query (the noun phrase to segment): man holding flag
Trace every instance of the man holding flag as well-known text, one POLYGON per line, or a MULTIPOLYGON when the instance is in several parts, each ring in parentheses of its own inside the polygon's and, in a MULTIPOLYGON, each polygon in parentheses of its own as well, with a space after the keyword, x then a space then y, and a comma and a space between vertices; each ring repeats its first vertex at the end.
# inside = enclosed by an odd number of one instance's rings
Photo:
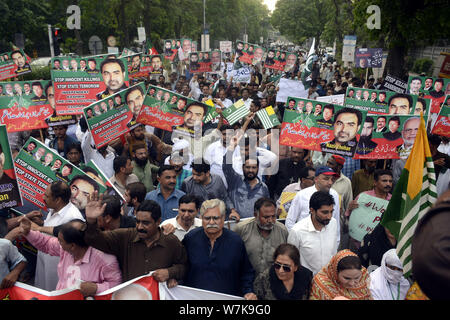
POLYGON ((411 245, 413 236, 418 220, 423 217, 436 200, 436 183, 434 167, 427 136, 426 128, 422 112, 421 115, 421 121, 414 145, 396 186, 393 193, 392 197, 380 223, 390 231, 394 235, 397 240, 397 253, 403 265, 403 272, 406 277, 411 276, 412 266, 412 262, 411 245))

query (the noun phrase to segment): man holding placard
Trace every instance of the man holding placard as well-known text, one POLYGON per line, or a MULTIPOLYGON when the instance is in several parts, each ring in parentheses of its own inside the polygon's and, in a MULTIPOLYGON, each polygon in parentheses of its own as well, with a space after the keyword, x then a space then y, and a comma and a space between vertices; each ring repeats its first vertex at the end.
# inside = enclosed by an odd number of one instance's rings
POLYGON ((381 220, 381 216, 387 207, 388 203, 392 196, 390 192, 392 190, 393 176, 391 171, 381 169, 374 172, 374 188, 371 190, 363 192, 357 196, 354 200, 350 202, 349 207, 345 214, 348 217, 350 217, 349 221, 350 249, 355 250, 359 249, 361 241, 365 234, 372 231, 381 220))

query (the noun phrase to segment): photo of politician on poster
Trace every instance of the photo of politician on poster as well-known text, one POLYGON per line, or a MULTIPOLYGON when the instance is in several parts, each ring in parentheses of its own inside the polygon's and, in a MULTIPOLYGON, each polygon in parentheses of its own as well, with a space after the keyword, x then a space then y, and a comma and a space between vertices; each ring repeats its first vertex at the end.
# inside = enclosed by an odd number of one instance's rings
POLYGON ((13 159, 7 134, 6 125, 0 125, 0 210, 13 207, 20 206, 22 205, 22 200, 17 181, 14 165, 13 159))

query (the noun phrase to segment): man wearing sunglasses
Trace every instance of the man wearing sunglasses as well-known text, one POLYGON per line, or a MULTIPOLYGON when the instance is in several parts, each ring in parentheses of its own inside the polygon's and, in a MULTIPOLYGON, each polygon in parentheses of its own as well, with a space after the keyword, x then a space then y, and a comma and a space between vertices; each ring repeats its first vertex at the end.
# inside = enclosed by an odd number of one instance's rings
POLYGON ((253 283, 255 276, 255 272, 247 255, 244 243, 236 233, 230 230, 224 228, 224 224, 226 212, 225 203, 221 200, 217 199, 205 200, 200 209, 202 221, 202 228, 197 228, 186 234, 182 242, 186 250, 189 263, 187 275, 185 279, 184 285, 191 287, 223 293, 233 295, 242 296, 247 300, 256 300, 257 298, 253 291, 253 283))

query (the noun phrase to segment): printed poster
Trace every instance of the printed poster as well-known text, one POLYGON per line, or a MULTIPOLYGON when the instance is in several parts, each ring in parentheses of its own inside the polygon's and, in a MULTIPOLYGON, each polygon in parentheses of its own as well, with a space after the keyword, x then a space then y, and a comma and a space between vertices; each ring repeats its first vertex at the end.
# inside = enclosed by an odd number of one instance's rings
POLYGON ((380 89, 382 90, 386 90, 393 91, 399 93, 406 93, 408 88, 408 84, 402 80, 394 76, 388 74, 385 78, 382 84, 380 89))
POLYGON ((377 114, 406 115, 420 115, 421 110, 427 116, 429 112, 431 103, 429 99, 421 98, 415 95, 406 94, 389 91, 370 89, 348 87, 345 100, 345 106, 353 107, 362 110, 368 111, 368 113, 377 114))
POLYGON ((4 125, 0 125, 0 210, 7 208, 10 208, 22 205, 22 200, 17 181, 15 172, 14 163, 9 143, 6 126, 4 125))
POLYGON ((83 112, 96 147, 100 148, 119 137, 129 132, 132 125, 131 121, 136 119, 141 109, 145 94, 145 87, 144 83, 140 83, 125 90, 123 90, 106 98, 92 104, 84 108, 83 112))
POLYGON ((313 100, 292 97, 288 97, 282 125, 280 140, 280 144, 300 148, 336 154, 343 156, 350 157, 354 155, 366 116, 366 111, 359 110, 337 105, 323 103, 313 100))
POLYGON ((200 52, 193 52, 189 53, 189 72, 193 73, 197 73, 210 72, 212 71, 211 51, 202 51, 200 52))
POLYGON ((450 79, 446 78, 420 77, 422 76, 409 76, 408 81, 408 93, 415 95, 423 96, 423 98, 427 98, 432 100, 430 112, 435 114, 439 113, 441 104, 443 103, 446 95, 450 94, 450 79))
POLYGON ((0 54, 0 81, 3 80, 23 75, 32 72, 30 64, 31 62, 30 56, 29 58, 22 49, 18 49, 0 54))
MULTIPOLYGON (((420 122, 420 116, 414 115, 382 115, 368 114, 364 123, 354 158, 357 159, 408 159, 417 134, 420 122)), ((428 116, 424 116, 425 123, 427 124, 428 116)))
POLYGON ((45 128, 49 127, 45 121, 55 113, 55 102, 53 88, 51 81, 36 80, 30 81, 22 81, 0 82, 0 124, 5 124, 7 128, 8 132, 13 132, 36 129, 45 128))
POLYGON ((149 85, 147 93, 140 113, 137 119, 137 122, 148 125, 168 131, 176 130, 188 136, 192 136, 194 132, 194 126, 197 120, 202 122, 208 112, 208 106, 195 100, 191 99, 169 90, 157 86, 149 85))
MULTIPOLYGON (((59 155, 36 139, 30 137, 18 154, 15 159, 15 167, 17 180, 22 197, 26 199, 40 208, 46 210, 47 208, 43 197, 46 187, 55 181, 63 181, 70 185, 77 184, 78 176, 87 176, 80 168, 75 166, 67 160, 59 155)), ((101 194, 106 190, 93 181, 92 189, 92 193, 97 189, 101 194)))
POLYGON ((78 114, 82 114, 85 107, 108 96, 125 89, 129 87, 128 68, 127 58, 85 58, 63 57, 52 58, 52 67, 51 74, 55 92, 56 110, 58 115, 78 114))
POLYGON ((376 197, 368 195, 365 193, 361 193, 358 198, 357 203, 360 206, 352 211, 349 220, 349 236, 358 241, 362 241, 365 235, 370 232, 378 225, 381 220, 382 215, 386 209, 389 201, 376 197))
POLYGON ((288 71, 293 68, 297 60, 297 56, 295 53, 273 49, 268 49, 266 57, 264 61, 264 67, 275 70, 284 71, 288 71))
POLYGON ((439 114, 432 130, 432 134, 434 134, 442 136, 450 137, 450 95, 447 95, 444 103, 442 106, 439 114))
POLYGON ((239 61, 250 65, 254 65, 263 60, 263 57, 265 52, 265 48, 255 44, 251 44, 246 42, 241 41, 237 41, 236 46, 235 55, 235 59, 238 59, 239 61))
POLYGON ((177 55, 181 44, 180 40, 172 39, 166 39, 162 42, 164 42, 164 50, 163 52, 164 58, 170 61, 174 61, 177 55))
POLYGON ((361 68, 381 68, 382 66, 383 51, 382 48, 356 48, 355 57, 355 66, 361 68))

